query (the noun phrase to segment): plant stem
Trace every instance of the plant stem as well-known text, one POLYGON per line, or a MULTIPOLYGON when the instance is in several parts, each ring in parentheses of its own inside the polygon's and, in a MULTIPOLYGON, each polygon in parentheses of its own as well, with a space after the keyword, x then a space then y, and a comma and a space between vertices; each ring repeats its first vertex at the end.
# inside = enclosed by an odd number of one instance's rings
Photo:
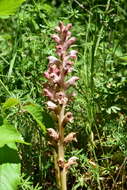
POLYGON ((56 150, 53 151, 54 159, 55 173, 57 185, 57 186, 59 189, 61 185, 60 182, 60 170, 58 164, 58 155, 56 151, 56 150))
POLYGON ((61 163, 63 166, 62 168, 62 166, 58 166, 60 167, 60 190, 67 190, 67 186, 66 175, 66 171, 64 167, 64 133, 64 128, 62 124, 64 116, 65 105, 62 105, 59 115, 58 123, 59 127, 58 125, 59 129, 59 134, 60 136, 58 144, 58 163, 61 162, 61 163))

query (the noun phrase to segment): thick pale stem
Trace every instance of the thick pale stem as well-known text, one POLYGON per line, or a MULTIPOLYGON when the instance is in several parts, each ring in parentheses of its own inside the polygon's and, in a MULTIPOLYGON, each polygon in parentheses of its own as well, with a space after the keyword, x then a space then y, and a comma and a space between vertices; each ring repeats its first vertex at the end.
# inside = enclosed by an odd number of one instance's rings
MULTIPOLYGON (((64 128, 62 124, 62 122, 64 117, 64 113, 65 107, 66 106, 62 105, 61 110, 59 116, 58 123, 59 127, 59 131, 60 137, 58 145, 58 164, 60 161, 63 165, 64 167, 64 128)), ((60 190, 67 190, 67 186, 66 173, 65 168, 61 166, 61 168, 59 165, 60 169, 60 185, 61 183, 60 188, 60 190)))
POLYGON ((57 161, 58 163, 58 156, 56 152, 56 150, 53 151, 54 159, 55 173, 57 184, 58 189, 61 185, 60 180, 61 182, 60 177, 60 171, 57 161))

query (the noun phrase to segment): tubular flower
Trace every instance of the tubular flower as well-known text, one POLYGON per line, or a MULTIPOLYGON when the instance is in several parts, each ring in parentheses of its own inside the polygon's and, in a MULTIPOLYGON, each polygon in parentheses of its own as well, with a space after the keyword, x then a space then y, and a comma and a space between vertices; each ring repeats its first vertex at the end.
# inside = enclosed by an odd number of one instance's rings
POLYGON ((70 158, 69 159, 67 163, 66 163, 64 167, 67 169, 72 165, 75 164, 77 164, 76 160, 78 159, 78 158, 74 156, 70 158))
POLYGON ((59 138, 59 136, 56 131, 52 128, 48 128, 47 130, 49 134, 50 138, 51 136, 56 142, 59 138))
POLYGON ((77 142, 76 135, 76 133, 72 132, 68 134, 64 139, 64 143, 66 144, 72 141, 73 141, 77 142))

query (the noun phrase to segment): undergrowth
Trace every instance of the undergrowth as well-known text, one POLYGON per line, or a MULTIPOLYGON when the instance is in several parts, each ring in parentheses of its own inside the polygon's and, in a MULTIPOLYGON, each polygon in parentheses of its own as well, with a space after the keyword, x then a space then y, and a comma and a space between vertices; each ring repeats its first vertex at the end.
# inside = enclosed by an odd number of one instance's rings
MULTIPOLYGON (((76 97, 74 102, 71 102, 70 108, 74 114, 75 119, 74 123, 68 126, 67 132, 76 131, 78 142, 74 142, 66 148, 67 153, 66 160, 71 156, 76 155, 79 159, 78 164, 71 169, 68 174, 68 189, 77 190, 123 190, 127 188, 127 170, 126 166, 127 154, 127 80, 127 41, 126 43, 127 30, 126 26, 127 22, 127 5, 125 0, 115 1, 117 0, 99 1, 95 0, 87 1, 79 0, 57 1, 33 0, 31 1, 26 1, 18 11, 16 15, 4 20, 1 19, 0 28, 0 104, 4 103, 7 98, 11 97, 15 97, 20 100, 21 106, 17 107, 6 113, 10 122, 15 125, 24 137, 25 141, 30 142, 33 146, 19 145, 19 152, 22 165, 22 173, 26 173, 21 180, 20 190, 27 190, 31 189, 36 190, 56 190, 56 185, 53 164, 53 157, 51 148, 47 143, 47 136, 39 129, 37 124, 29 114, 22 111, 21 107, 31 102, 38 104, 42 107, 46 115, 46 119, 45 123, 46 127, 51 127, 52 121, 45 109, 45 100, 42 91, 45 80, 43 74, 47 67, 48 62, 47 57, 55 52, 52 41, 51 43, 50 37, 53 32, 54 28, 60 20, 66 24, 71 22, 73 25, 72 33, 76 36, 77 40, 75 47, 79 52, 78 59, 73 72, 80 78, 76 87, 76 97)), ((0 120, 1 124, 4 118, 1 112, 0 120)))

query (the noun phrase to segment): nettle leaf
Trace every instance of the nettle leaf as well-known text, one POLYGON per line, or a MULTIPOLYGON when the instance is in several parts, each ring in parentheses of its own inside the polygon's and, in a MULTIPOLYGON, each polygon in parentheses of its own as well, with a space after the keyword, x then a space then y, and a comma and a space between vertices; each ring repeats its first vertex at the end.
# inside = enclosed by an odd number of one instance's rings
POLYGON ((0 147, 3 147, 5 144, 19 142, 17 143, 21 143, 29 145, 29 143, 26 143, 23 139, 20 133, 11 125, 3 124, 5 125, 0 126, 0 147))
POLYGON ((22 3, 23 2, 26 0, 0 0, 0 16, 6 16, 13 15, 17 9, 22 3))
POLYGON ((30 105, 26 105, 22 108, 26 111, 31 115, 32 115, 33 118, 41 128, 43 131, 44 132, 46 132, 46 129, 44 124, 42 123, 43 119, 42 110, 41 106, 40 106, 36 104, 28 104, 30 105))
POLYGON ((1 148, 0 149, 0 190, 17 190, 20 182, 20 180, 21 166, 17 150, 15 143, 11 143, 11 144, 6 145, 1 148))
POLYGON ((7 99, 3 105, 3 109, 5 110, 14 106, 15 106, 21 102, 16 98, 14 98, 10 97, 12 98, 7 99))

